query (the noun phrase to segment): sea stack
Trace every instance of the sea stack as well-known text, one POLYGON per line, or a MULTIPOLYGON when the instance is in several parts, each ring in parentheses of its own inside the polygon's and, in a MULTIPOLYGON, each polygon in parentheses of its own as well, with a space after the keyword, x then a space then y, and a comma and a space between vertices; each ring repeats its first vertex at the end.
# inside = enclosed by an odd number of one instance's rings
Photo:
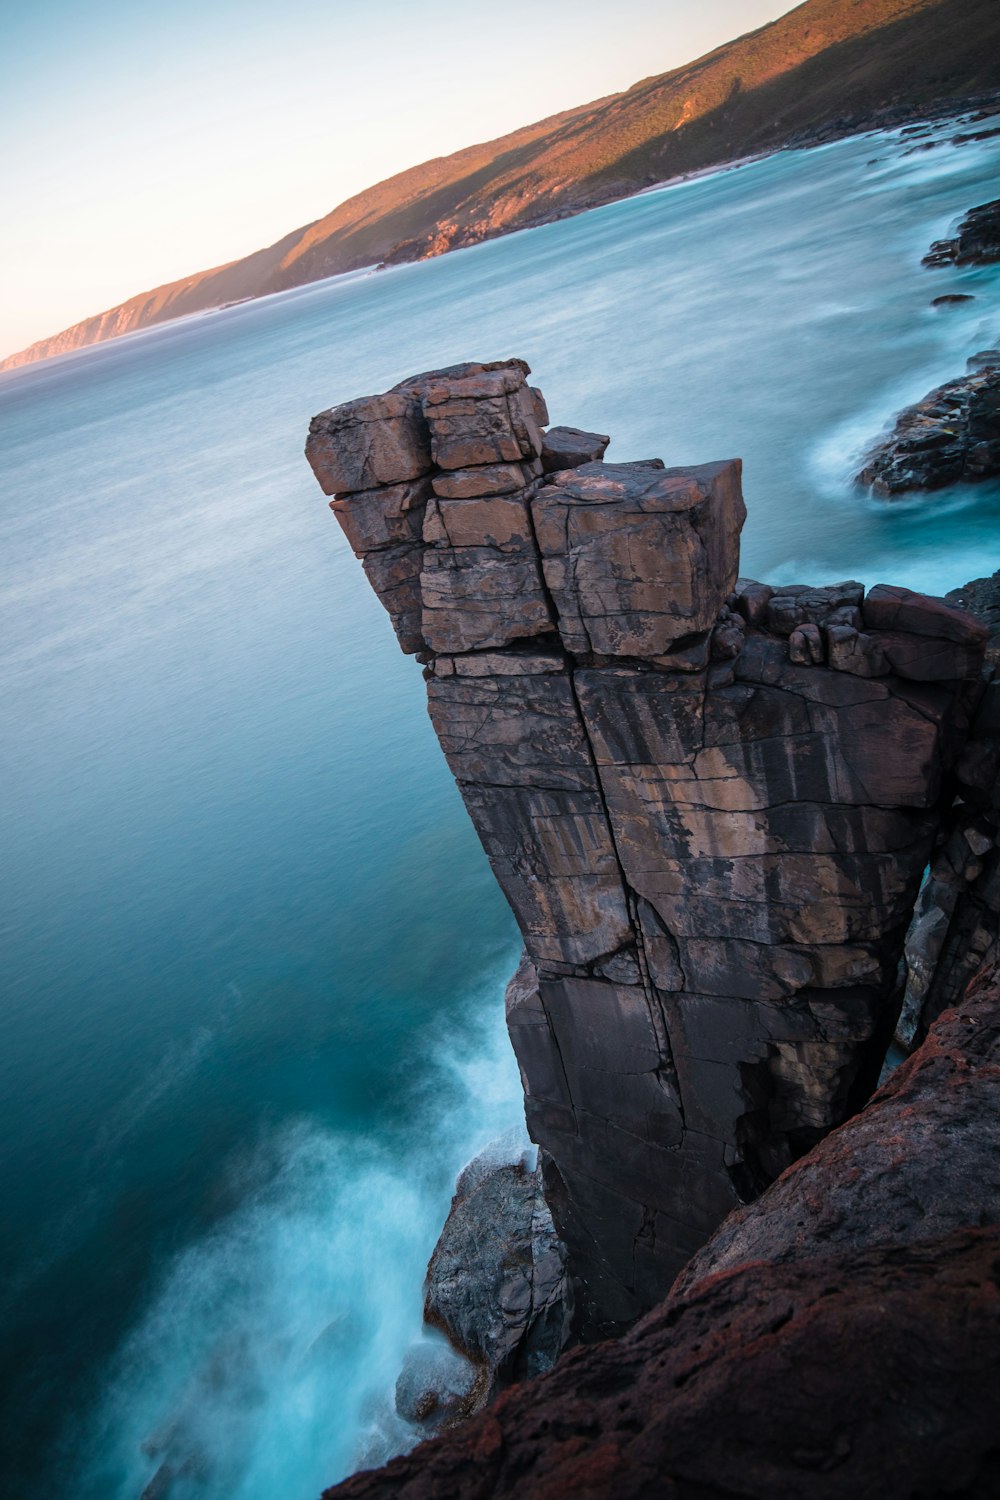
POLYGON ((402 649, 423 662, 432 719, 454 777, 524 937, 525 956, 507 992, 508 1025, 523 1077, 528 1131, 541 1148, 545 1190, 575 1283, 579 1337, 616 1333, 662 1299, 679 1271, 732 1209, 750 1201, 872 1094, 900 1010, 903 943, 936 836, 955 797, 955 768, 981 695, 987 628, 960 608, 892 586, 771 587, 737 577, 744 510, 739 459, 688 467, 602 461, 606 436, 553 428, 524 361, 510 360, 433 371, 315 417, 306 453, 346 535, 389 614, 402 649))

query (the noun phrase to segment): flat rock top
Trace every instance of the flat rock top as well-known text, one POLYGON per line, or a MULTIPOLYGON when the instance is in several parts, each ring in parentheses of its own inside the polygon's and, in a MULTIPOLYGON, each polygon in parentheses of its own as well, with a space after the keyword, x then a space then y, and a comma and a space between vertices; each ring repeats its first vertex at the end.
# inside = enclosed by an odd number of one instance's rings
POLYGON ((409 377, 392 388, 392 392, 416 396, 425 404, 433 406, 456 398, 481 399, 512 393, 524 385, 531 368, 524 360, 513 358, 509 360, 480 363, 466 362, 409 377))
POLYGON ((310 433, 324 432, 352 426, 359 423, 379 424, 406 416, 413 408, 413 399, 394 391, 388 393, 352 399, 317 414, 310 423, 310 433))
POLYGON ((706 498, 713 480, 736 459, 686 468, 657 469, 625 463, 619 464, 596 462, 554 473, 540 496, 542 500, 551 498, 586 504, 617 504, 623 502, 640 511, 678 512, 690 509, 706 498))

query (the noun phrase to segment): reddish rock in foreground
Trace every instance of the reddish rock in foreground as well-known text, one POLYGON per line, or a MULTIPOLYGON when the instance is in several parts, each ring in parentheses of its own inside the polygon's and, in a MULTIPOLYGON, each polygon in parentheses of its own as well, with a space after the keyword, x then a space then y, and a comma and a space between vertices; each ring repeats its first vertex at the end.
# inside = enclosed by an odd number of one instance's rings
POLYGON ((1000 993, 996 972, 962 1007, 941 1017, 924 1046, 861 1113, 789 1170, 754 1204, 729 1218, 681 1277, 671 1295, 624 1338, 569 1353, 548 1376, 516 1387, 480 1416, 375 1472, 359 1474, 326 1494, 339 1500, 496 1500, 507 1495, 522 1500, 714 1500, 719 1497, 771 1500, 925 1500, 939 1496, 992 1497, 1000 1491, 1000 1111, 1000 993))

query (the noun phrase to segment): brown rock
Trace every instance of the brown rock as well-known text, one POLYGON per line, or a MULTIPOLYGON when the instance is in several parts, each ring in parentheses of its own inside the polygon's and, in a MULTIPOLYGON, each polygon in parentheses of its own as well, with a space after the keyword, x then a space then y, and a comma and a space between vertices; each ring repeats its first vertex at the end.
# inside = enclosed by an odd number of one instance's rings
POLYGON ((733 1213, 682 1272, 675 1290, 686 1292, 707 1277, 753 1261, 784 1263, 823 1253, 844 1253, 880 1244, 903 1245, 943 1237, 969 1225, 1000 1224, 1000 1062, 1000 1010, 995 975, 967 996, 960 1011, 948 1011, 916 1054, 896 1070, 859 1116, 835 1131, 783 1175, 756 1204, 733 1213), (947 1141, 946 1160, 942 1162, 941 1143, 947 1141))
POLYGON ((808 622, 795 628, 789 638, 789 654, 791 662, 801 665, 820 664, 824 659, 823 638, 817 625, 808 622))
POLYGON ((575 468, 583 464, 602 460, 610 441, 609 436, 587 432, 580 429, 560 426, 551 428, 544 436, 541 459, 544 472, 550 473, 575 468))
POLYGON ((768 601, 766 619, 769 630, 781 635, 790 636, 795 629, 809 623, 817 625, 826 623, 829 616, 845 607, 859 606, 864 594, 863 586, 852 580, 845 583, 817 588, 795 585, 778 588, 773 591, 768 601))
MULTIPOLYGON (((860 583, 773 589, 736 577, 743 510, 737 461, 684 469, 590 461, 538 478, 534 437, 540 408, 519 362, 424 374, 396 391, 425 412, 437 460, 416 541, 416 502, 397 485, 340 505, 405 646, 425 660, 432 720, 497 878, 515 913, 534 969, 530 997, 523 982, 508 1010, 532 1138, 544 1149, 546 1196, 570 1258, 581 1333, 613 1333, 656 1302, 680 1267, 738 1201, 750 1199, 863 1102, 875 1084, 898 1013, 897 968, 924 871, 933 862, 933 881, 976 893, 957 921, 971 962, 988 947, 1000 916, 1000 859, 982 803, 1000 759, 1000 709, 959 760, 980 689, 985 629, 950 604, 883 587, 864 600, 860 583), (968 805, 935 849, 959 766, 968 805)), ((937 943, 942 963, 954 948, 951 931, 937 943)))
POLYGON ((369 582, 388 612, 402 651, 411 654, 422 652, 426 646, 422 632, 423 601, 421 583, 424 548, 418 544, 406 544, 368 553, 363 560, 363 569, 369 582))
POLYGON ((732 605, 743 617, 750 626, 763 626, 766 622, 768 606, 773 595, 774 591, 770 586, 745 579, 738 579, 731 601, 732 605))
MULTIPOLYGON (((829 666, 833 669, 865 678, 886 676, 891 669, 883 636, 877 638, 859 631, 851 625, 831 625, 826 630, 829 666)), ((962 675, 954 673, 945 673, 941 675, 962 675)))
POLYGON ((564 473, 545 486, 531 504, 546 582, 558 612, 560 633, 568 650, 580 655, 593 651, 608 656, 656 657, 685 636, 710 629, 735 581, 736 545, 745 514, 739 487, 739 464, 735 462, 659 472, 603 464, 598 473, 564 473))
POLYGON ((870 590, 864 601, 863 611, 866 627, 873 630, 902 631, 922 637, 937 638, 968 646, 984 646, 988 636, 987 628, 972 615, 940 598, 919 594, 899 586, 879 585, 870 590))
POLYGON ((534 555, 487 546, 467 546, 457 550, 426 548, 420 578, 422 635, 430 650, 451 653, 498 647, 547 632, 551 627, 551 616, 534 555))
POLYGON ((436 475, 432 481, 434 494, 446 499, 463 499, 471 497, 499 495, 521 492, 542 471, 537 460, 530 464, 518 463, 485 465, 479 468, 453 471, 436 475))
POLYGON ((427 477, 398 485, 341 496, 331 502, 331 507, 355 555, 362 559, 368 552, 402 544, 422 541, 425 508, 433 493, 431 482, 427 477))
POLYGON ((328 495, 367 490, 418 478, 432 468, 430 434, 417 402, 403 394, 393 393, 351 401, 323 412, 312 419, 305 453, 324 492, 328 495))
POLYGON ((542 450, 542 435, 536 419, 536 400, 525 382, 524 371, 512 364, 460 375, 442 371, 443 378, 421 377, 419 388, 408 383, 407 390, 419 389, 421 403, 430 433, 431 451, 435 465, 446 470, 539 458, 542 450))

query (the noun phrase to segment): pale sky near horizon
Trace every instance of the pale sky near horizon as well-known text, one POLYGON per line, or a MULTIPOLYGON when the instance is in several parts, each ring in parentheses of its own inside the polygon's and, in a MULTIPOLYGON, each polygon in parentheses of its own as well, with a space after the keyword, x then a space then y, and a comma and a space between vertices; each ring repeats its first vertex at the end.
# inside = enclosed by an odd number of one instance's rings
POLYGON ((373 0, 366 6, 335 0, 169 0, 155 8, 109 0, 31 0, 0 19, 0 188, 4 225, 0 249, 0 358, 146 289, 248 253, 327 213, 346 197, 397 171, 612 92, 680 64, 795 7, 785 0, 618 0, 507 0, 501 5, 476 5, 458 0, 373 0))

